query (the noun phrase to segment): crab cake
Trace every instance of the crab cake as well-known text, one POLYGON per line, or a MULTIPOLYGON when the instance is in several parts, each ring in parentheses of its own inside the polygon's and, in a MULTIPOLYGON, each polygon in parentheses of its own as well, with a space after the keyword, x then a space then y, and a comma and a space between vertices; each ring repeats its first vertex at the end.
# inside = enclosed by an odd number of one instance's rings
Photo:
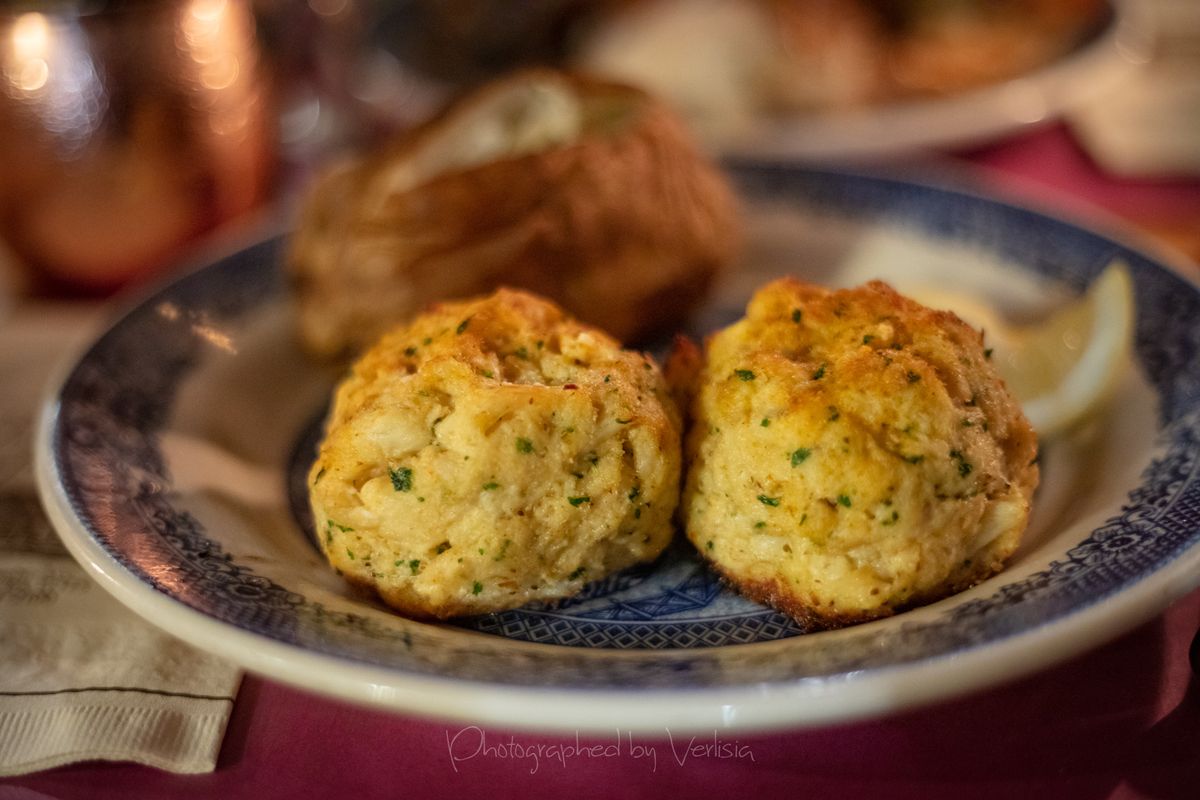
POLYGON ((744 319, 710 337, 695 386, 686 450, 690 465, 681 509, 689 539, 730 583, 749 597, 770 604, 812 628, 834 627, 877 618, 960 591, 997 572, 1015 549, 1026 526, 1038 475, 1035 434, 990 362, 980 334, 951 313, 930 310, 877 281, 855 289, 832 291, 784 278, 765 286, 751 299, 744 319))
POLYGON ((679 489, 681 424, 659 368, 649 356, 621 349, 609 335, 574 320, 549 301, 521 292, 503 289, 486 298, 442 304, 387 334, 361 357, 336 393, 325 436, 309 476, 311 506, 320 544, 330 563, 352 583, 373 588, 387 604, 409 616, 443 618, 509 609, 532 601, 566 597, 609 573, 656 557, 669 544, 679 489))

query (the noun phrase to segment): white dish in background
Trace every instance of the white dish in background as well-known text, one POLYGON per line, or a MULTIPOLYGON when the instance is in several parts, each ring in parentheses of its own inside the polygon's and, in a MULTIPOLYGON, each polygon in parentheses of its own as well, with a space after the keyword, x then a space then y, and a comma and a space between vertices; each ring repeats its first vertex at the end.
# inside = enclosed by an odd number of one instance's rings
POLYGON ((1098 34, 1069 53, 1037 69, 1017 77, 938 98, 908 100, 869 106, 854 111, 802 114, 761 119, 752 132, 720 148, 731 155, 804 160, 875 160, 931 148, 949 148, 985 143, 1018 130, 1056 119, 1103 98, 1135 73, 1150 58, 1152 27, 1140 5, 1129 0, 1113 1, 1110 21, 1098 34))
POLYGON ((979 144, 1029 125, 1055 118, 1104 94, 1149 57, 1151 24, 1141 3, 1117 0, 1050 12, 1054 0, 1047 0, 1039 10, 1014 4, 747 3, 736 0, 659 0, 604 14, 582 29, 570 60, 575 66, 643 86, 673 104, 707 148, 735 156, 811 160, 858 160, 890 157, 921 149, 979 144), (988 22, 988 10, 999 14, 988 22))
POLYGON ((46 403, 37 442, 37 469, 44 505, 70 550, 109 591, 147 619, 194 644, 272 678, 342 698, 400 711, 516 728, 588 732, 754 730, 807 726, 896 711, 1024 675, 1105 641, 1148 618, 1198 582, 1200 562, 1200 290, 1155 258, 1102 234, 987 197, 886 178, 747 163, 733 170, 747 209, 748 252, 694 321, 697 334, 735 320, 752 290, 773 275, 787 272, 832 285, 885 277, 900 287, 936 280, 950 290, 987 290, 1006 311, 1036 313, 1077 292, 1117 256, 1129 263, 1137 297, 1137 369, 1120 384, 1111 412, 1073 438, 1048 442, 1043 449, 1043 479, 1027 539, 1004 572, 961 594, 926 607, 849 629, 804 635, 785 617, 729 593, 682 544, 658 562, 592 584, 576 599, 441 626, 403 619, 352 592, 327 566, 304 532, 303 474, 333 375, 311 365, 294 346, 279 258, 282 239, 265 240, 180 279, 135 305, 86 351, 46 403))

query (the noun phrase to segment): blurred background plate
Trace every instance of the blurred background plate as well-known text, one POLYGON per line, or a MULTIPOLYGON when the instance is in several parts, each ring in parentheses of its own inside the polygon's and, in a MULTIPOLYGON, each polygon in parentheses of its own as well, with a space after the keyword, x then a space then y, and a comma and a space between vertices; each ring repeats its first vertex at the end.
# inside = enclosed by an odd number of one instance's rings
POLYGON ((832 159, 872 159, 934 148, 950 148, 985 143, 1034 125, 1050 121, 1098 101, 1129 78, 1148 59, 1149 37, 1146 17, 1132 2, 1111 3, 1103 24, 1070 51, 1045 64, 1000 81, 935 97, 887 102, 861 109, 761 119, 753 132, 730 142, 725 149, 733 153, 809 160, 832 159))
POLYGON ((929 148, 980 143, 1065 114, 1103 96, 1149 59, 1154 18, 1143 5, 1122 0, 1003 0, 994 3, 957 0, 650 0, 638 3, 564 0, 517 7, 494 0, 462 0, 452 3, 405 0, 380 5, 369 26, 367 55, 339 68, 347 95, 358 99, 369 117, 387 119, 391 126, 408 126, 448 95, 517 66, 548 64, 598 72, 639 85, 671 102, 709 149, 729 154, 786 159, 872 159, 929 148))

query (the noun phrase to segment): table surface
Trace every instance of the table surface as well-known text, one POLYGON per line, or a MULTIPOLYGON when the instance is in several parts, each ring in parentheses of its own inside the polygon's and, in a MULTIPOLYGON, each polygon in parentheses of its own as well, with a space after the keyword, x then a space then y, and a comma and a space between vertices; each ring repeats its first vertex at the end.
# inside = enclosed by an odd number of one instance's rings
MULTIPOLYGON (((943 704, 880 719, 822 729, 761 736, 737 736, 716 732, 695 742, 718 745, 707 755, 687 756, 690 739, 652 739, 619 732, 580 741, 609 747, 572 754, 575 737, 529 735, 405 717, 346 705, 253 676, 243 679, 215 773, 185 777, 129 764, 84 763, 0 782, 0 800, 35 798, 293 798, 343 796, 359 799, 412 797, 634 797, 682 794, 699 797, 739 795, 858 798, 996 797, 1007 798, 1200 797, 1200 690, 1189 668, 1188 649, 1200 623, 1200 589, 1178 601, 1151 622, 1087 654, 1023 680, 943 704)), ((1104 177, 1080 150, 1064 126, 1045 127, 984 148, 954 155, 1000 189, 1087 215, 1089 205, 1123 217, 1193 259, 1200 259, 1200 180, 1120 181, 1104 177)))

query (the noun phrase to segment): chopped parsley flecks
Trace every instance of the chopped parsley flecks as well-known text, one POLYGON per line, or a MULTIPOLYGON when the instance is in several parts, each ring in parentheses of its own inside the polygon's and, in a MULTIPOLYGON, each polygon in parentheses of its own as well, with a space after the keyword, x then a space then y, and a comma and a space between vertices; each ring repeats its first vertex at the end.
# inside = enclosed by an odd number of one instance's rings
POLYGON ((608 383, 611 382, 611 375, 605 375, 603 381, 604 383, 608 383))
POLYGON ((497 555, 492 559, 495 561, 499 561, 503 560, 507 552, 513 541, 509 539, 504 539, 497 555))
POLYGON ((757 496, 758 501, 763 504, 771 507, 775 507, 779 506, 781 499, 780 497, 772 497, 762 494, 757 496))
POLYGON ((911 464, 916 464, 921 463, 924 459, 924 455, 919 454, 915 455, 902 456, 905 461, 911 464))
POLYGON ((961 422, 961 426, 965 428, 973 427, 973 422, 969 419, 964 418, 961 422))
POLYGON ((763 417, 760 423, 760 426, 765 428, 770 426, 770 419, 763 417))
POLYGON ((528 454, 533 452, 533 444, 530 439, 523 437, 518 437, 516 440, 516 449, 521 453, 528 454))
POLYGON ((756 529, 761 529, 766 527, 766 521, 758 521, 752 526, 756 529))
POLYGON ((826 364, 822 364, 817 370, 812 373, 811 378, 813 380, 819 380, 825 376, 826 370, 826 364))
POLYGON ((755 380, 755 374, 753 371, 746 369, 738 369, 733 372, 739 379, 746 382, 755 380))
POLYGON ((451 544, 447 541, 444 541, 435 547, 434 552, 435 555, 439 555, 445 552, 451 548, 451 544))
POLYGON ((483 585, 478 581, 473 582, 472 595, 479 595, 483 589, 483 585))
POLYGON ((921 380, 921 376, 917 373, 912 371, 907 371, 907 379, 909 384, 915 383, 921 380))
POLYGON ((881 524, 885 526, 890 526, 895 525, 899 518, 899 515, 897 511, 893 510, 889 518, 882 520, 881 524))
POLYGON ((714 549, 714 544, 713 540, 708 540, 706 543, 706 548, 710 551, 714 549))
POLYGON ((529 360, 528 350, 523 346, 517 349, 513 354, 518 358, 524 360, 529 360))
POLYGON ((852 505, 850 497, 847 495, 843 494, 837 496, 837 503, 842 506, 848 508, 852 505))
POLYGON ((486 377, 490 379, 494 378, 494 373, 492 370, 488 370, 484 369, 486 370, 481 370, 481 374, 486 377))
POLYGON ((394 490, 398 492, 407 492, 411 490, 413 486, 413 472, 411 468, 405 467, 389 468, 388 473, 394 490))
POLYGON ((456 334, 460 334, 460 335, 466 331, 471 321, 472 317, 469 316, 460 322, 456 329, 456 334))
POLYGON ((348 548, 347 547, 346 552, 347 556, 352 560, 355 560, 355 555, 353 551, 348 548))
POLYGON ((408 565, 412 575, 417 575, 420 569, 421 563, 419 559, 413 559, 408 562, 408 565))
POLYGON ((543 349, 544 345, 544 340, 538 340, 535 344, 536 348, 539 350, 543 349))
POLYGON ((958 469, 960 476, 965 477, 969 475, 973 469, 973 465, 965 459, 962 453, 956 450, 951 450, 949 454, 952 459, 958 461, 958 469))
POLYGON ((423 345, 427 346, 431 344, 432 342, 432 337, 426 337, 422 342, 423 345))
POLYGON ((794 467, 798 466, 804 462, 811 454, 811 449, 807 448, 798 448, 791 453, 790 456, 791 465, 794 467))
POLYGON ((585 503, 590 503, 591 499, 590 496, 568 496, 568 501, 572 506, 577 507, 585 503))
POLYGON ((411 358, 416 355, 418 351, 415 346, 410 346, 404 349, 404 355, 411 358))
POLYGON ((840 413, 836 406, 827 406, 829 413, 828 422, 837 421, 840 417, 840 413))
POLYGON ((499 484, 495 482, 491 481, 483 484, 482 489, 485 491, 492 491, 499 488, 499 484))
POLYGON ((868 334, 863 336, 862 340, 862 344, 869 345, 875 338, 872 334, 868 334))
POLYGON ((582 577, 582 575, 586 572, 586 568, 583 566, 579 566, 573 571, 569 574, 568 579, 570 581, 574 581, 582 577))
POLYGON ((802 319, 802 313, 800 309, 793 309, 791 315, 792 321, 795 323, 800 323, 802 319))
POLYGON ((628 498, 631 502, 635 502, 640 495, 641 491, 640 489, 640 485, 636 485, 631 488, 628 494, 628 498))
POLYGON ((336 522, 331 519, 327 520, 327 529, 335 528, 343 532, 350 532, 355 530, 353 527, 342 525, 336 522))
POLYGON ((641 506, 634 509, 634 518, 636 519, 640 519, 642 512, 641 506))

